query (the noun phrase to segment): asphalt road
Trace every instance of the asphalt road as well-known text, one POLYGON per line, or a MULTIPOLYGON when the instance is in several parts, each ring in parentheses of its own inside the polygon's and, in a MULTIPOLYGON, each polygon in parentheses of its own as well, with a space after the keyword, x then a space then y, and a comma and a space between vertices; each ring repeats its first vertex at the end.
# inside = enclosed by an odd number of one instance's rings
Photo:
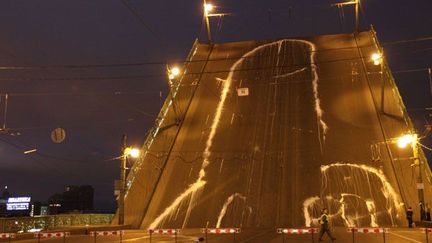
MULTIPOLYGON (((335 35, 259 42, 255 41, 236 42, 212 45, 197 44, 193 47, 182 78, 175 81, 172 90, 173 102, 168 98, 160 117, 145 144, 146 157, 133 167, 128 177, 131 185, 126 200, 126 223, 138 228, 184 228, 227 227, 258 228, 297 227, 316 224, 322 207, 329 208, 333 224, 337 226, 406 226, 404 209, 409 205, 414 207, 416 219, 419 215, 415 173, 411 164, 409 150, 401 151, 388 141, 413 129, 397 90, 388 73, 388 68, 384 67, 384 107, 381 103, 382 78, 380 67, 373 64, 369 56, 378 49, 370 32, 364 32, 359 35, 335 35)), ((430 198, 430 184, 425 184, 426 198, 430 198)))
MULTIPOLYGON (((274 230, 256 230, 246 229, 234 237, 234 235, 209 235, 206 242, 223 243, 240 242, 259 243, 302 243, 312 243, 311 235, 277 235, 274 230)), ((386 242, 393 243, 421 243, 426 242, 425 234, 419 229, 391 229, 385 236, 386 242)), ((145 243, 150 242, 149 235, 143 231, 129 230, 125 232, 121 242, 140 242, 145 243)), ((356 234, 354 237, 354 242, 365 243, 384 243, 383 234, 356 234)), ((200 230, 185 230, 185 233, 177 236, 177 242, 186 242, 190 243, 194 242, 201 237, 205 238, 204 234, 196 233, 200 230)), ((336 228, 333 232, 337 242, 349 243, 353 242, 351 234, 346 232, 345 228, 336 228)), ((65 243, 94 243, 95 239, 89 236, 81 235, 73 235, 65 239, 65 243)), ((151 242, 176 242, 174 236, 153 236, 151 242)), ((109 237, 98 237, 95 242, 120 242, 120 238, 111 236, 109 237)), ((62 239, 43 239, 39 242, 60 243, 64 242, 62 239)), ((35 240, 21 240, 12 242, 23 242, 34 243, 39 241, 35 240)), ((323 242, 332 242, 325 235, 323 242)), ((317 242, 317 235, 314 235, 314 242, 317 242)))

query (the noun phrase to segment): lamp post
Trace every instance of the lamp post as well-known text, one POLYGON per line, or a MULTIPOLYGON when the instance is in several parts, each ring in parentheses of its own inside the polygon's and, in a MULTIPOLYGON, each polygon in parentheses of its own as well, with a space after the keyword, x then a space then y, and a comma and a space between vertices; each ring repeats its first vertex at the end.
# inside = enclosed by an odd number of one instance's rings
POLYGON ((206 3, 206 0, 203 0, 204 12, 204 16, 206 24, 207 34, 208 40, 211 45, 212 42, 211 33, 209 19, 209 11, 210 13, 213 9, 213 5, 209 4, 206 3))
POLYGON ((344 2, 333 4, 332 5, 332 6, 336 6, 341 7, 345 5, 355 5, 355 33, 359 33, 360 31, 360 27, 359 20, 360 22, 359 14, 359 10, 360 0, 353 0, 349 2, 344 2))
POLYGON ((424 163, 420 159, 420 153, 419 149, 420 139, 426 137, 432 129, 432 127, 428 126, 424 134, 420 137, 414 133, 409 133, 397 138, 392 138, 383 142, 375 143, 371 145, 372 158, 374 162, 380 160, 380 154, 379 150, 378 145, 383 144, 391 143, 392 144, 397 144, 398 148, 403 149, 408 146, 412 146, 412 151, 414 163, 410 166, 414 166, 416 171, 416 187, 418 195, 418 201, 421 206, 420 219, 423 220, 425 216, 424 199, 424 188, 423 177, 422 172, 424 167, 424 163))
POLYGON ((177 81, 178 83, 178 78, 181 74, 181 70, 180 68, 176 66, 172 67, 171 68, 167 66, 167 70, 169 89, 169 94, 171 97, 173 109, 174 112, 177 120, 179 119, 179 115, 176 104, 174 101, 174 97, 173 90, 174 82, 177 81))
POLYGON ((127 136, 125 133, 122 137, 122 151, 120 167, 120 193, 118 201, 119 221, 118 220, 119 225, 123 225, 124 223, 124 205, 126 186, 126 171, 127 159, 129 156, 134 158, 138 158, 140 154, 140 150, 135 148, 128 147, 127 144, 127 136))
POLYGON ((382 50, 379 52, 374 53, 371 55, 371 59, 373 63, 373 64, 377 66, 380 65, 381 83, 381 112, 385 113, 384 112, 384 98, 385 92, 384 67, 383 52, 382 50))
POLYGON ((414 166, 416 167, 417 173, 417 177, 416 181, 417 181, 416 187, 418 192, 418 197, 419 203, 422 208, 421 209, 421 218, 419 219, 423 220, 424 215, 424 187, 422 174, 423 168, 423 164, 420 160, 419 155, 419 150, 418 145, 419 139, 417 134, 407 134, 402 136, 397 140, 397 144, 399 148, 404 148, 408 146, 409 145, 411 145, 413 152, 414 166))
POLYGON ((355 0, 355 15, 356 21, 355 32, 358 33, 359 33, 360 29, 359 22, 360 21, 359 18, 359 8, 360 0, 355 0))
POLYGON ((214 9, 215 7, 211 4, 206 2, 206 0, 203 0, 204 19, 206 24, 207 35, 209 43, 210 44, 212 44, 212 38, 211 34, 209 17, 220 17, 225 16, 230 14, 228 13, 211 13, 214 9))

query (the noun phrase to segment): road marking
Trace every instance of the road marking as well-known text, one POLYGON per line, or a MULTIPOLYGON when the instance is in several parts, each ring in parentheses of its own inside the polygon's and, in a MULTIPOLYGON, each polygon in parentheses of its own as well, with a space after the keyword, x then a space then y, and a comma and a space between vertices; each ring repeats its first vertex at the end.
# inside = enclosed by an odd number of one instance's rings
POLYGON ((231 121, 230 124, 232 125, 234 120, 235 114, 236 113, 232 113, 231 121))
POLYGON ((424 243, 423 242, 415 240, 411 238, 409 238, 405 236, 392 232, 389 232, 389 234, 392 234, 398 237, 402 238, 406 240, 408 240, 412 242, 420 243, 424 243))
MULTIPOLYGON (((127 239, 123 239, 122 242, 137 241, 143 239, 147 239, 150 237, 148 236, 145 236, 141 237, 127 239)), ((117 242, 119 241, 114 241, 117 242)))
POLYGON ((224 162, 224 158, 222 158, 220 167, 219 172, 220 174, 222 171, 222 170, 224 162))
POLYGON ((208 115, 205 122, 205 124, 206 126, 209 120, 209 115, 208 115))

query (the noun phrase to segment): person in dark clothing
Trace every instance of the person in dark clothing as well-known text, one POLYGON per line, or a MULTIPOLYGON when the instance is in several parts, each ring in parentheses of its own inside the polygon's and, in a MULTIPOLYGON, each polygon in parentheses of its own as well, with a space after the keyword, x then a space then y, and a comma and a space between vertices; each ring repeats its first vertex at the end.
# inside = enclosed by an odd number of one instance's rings
POLYGON ((413 227, 413 211, 411 207, 408 207, 407 212, 406 210, 406 215, 408 222, 408 227, 411 228, 413 227))
POLYGON ((320 226, 320 230, 319 241, 322 241, 322 238, 325 232, 329 236, 332 241, 334 241, 337 239, 332 236, 332 235, 329 228, 329 224, 328 219, 329 219, 328 212, 327 208, 324 208, 321 213, 321 216, 319 220, 320 226))
POLYGON ((422 202, 419 203, 420 211, 420 219, 421 221, 425 221, 426 219, 426 212, 424 206, 422 202))
POLYGON ((428 203, 425 204, 426 216, 426 221, 431 221, 431 209, 428 203))

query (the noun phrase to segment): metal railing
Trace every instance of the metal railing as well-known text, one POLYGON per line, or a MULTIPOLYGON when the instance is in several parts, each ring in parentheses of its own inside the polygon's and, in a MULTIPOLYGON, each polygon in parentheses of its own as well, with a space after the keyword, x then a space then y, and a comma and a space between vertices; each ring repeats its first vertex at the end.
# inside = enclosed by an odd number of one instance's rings
POLYGON ((96 225, 106 225, 111 223, 114 214, 65 214, 63 215, 53 215, 34 217, 20 217, 4 218, 0 218, 0 228, 1 232, 27 232, 32 229, 40 229, 44 230, 59 227, 77 226, 96 225))

